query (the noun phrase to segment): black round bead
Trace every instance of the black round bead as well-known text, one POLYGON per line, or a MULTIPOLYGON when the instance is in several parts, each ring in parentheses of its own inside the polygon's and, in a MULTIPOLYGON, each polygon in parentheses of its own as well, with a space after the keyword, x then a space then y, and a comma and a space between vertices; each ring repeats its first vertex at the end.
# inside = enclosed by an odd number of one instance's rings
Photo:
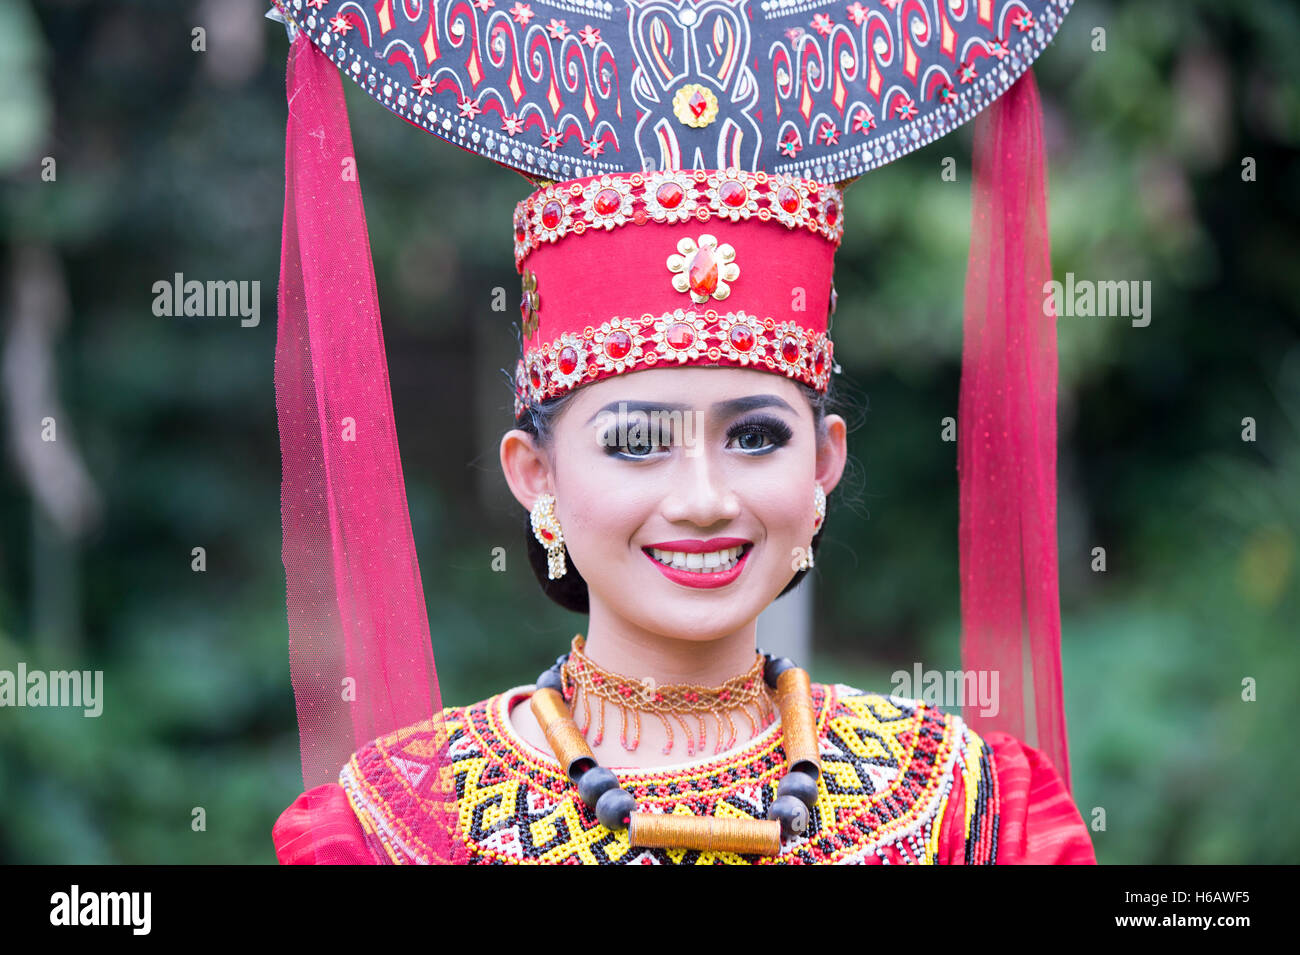
POLYGON ((636 811, 637 805, 633 795, 620 788, 613 788, 603 793, 597 801, 595 812, 602 825, 611 830, 620 830, 626 828, 631 813, 636 811))
POLYGON ((809 809, 801 800, 791 795, 784 795, 777 798, 770 806, 767 815, 768 820, 775 820, 780 823, 783 838, 793 835, 802 835, 807 829, 809 821, 809 809))
POLYGON ((817 784, 813 777, 803 772, 793 771, 786 774, 779 783, 777 790, 777 798, 788 795, 796 797, 810 810, 815 806, 818 796, 818 789, 817 784))
POLYGON ((793 763, 790 767, 789 772, 799 772, 807 775, 815 781, 819 779, 821 775, 821 769, 817 762, 809 760, 801 760, 793 763))
POLYGON ((560 671, 556 666, 542 672, 538 677, 535 684, 538 689, 547 688, 553 689, 558 692, 562 692, 562 683, 560 671))
POLYGON ((769 687, 775 689, 780 674, 796 666, 793 662, 787 658, 782 657, 780 658, 769 658, 764 669, 764 678, 769 687))
POLYGON ((583 773, 579 779, 577 785, 580 798, 590 808, 595 809, 599 799, 607 791, 618 788, 618 779, 612 772, 605 768, 596 766, 583 773))

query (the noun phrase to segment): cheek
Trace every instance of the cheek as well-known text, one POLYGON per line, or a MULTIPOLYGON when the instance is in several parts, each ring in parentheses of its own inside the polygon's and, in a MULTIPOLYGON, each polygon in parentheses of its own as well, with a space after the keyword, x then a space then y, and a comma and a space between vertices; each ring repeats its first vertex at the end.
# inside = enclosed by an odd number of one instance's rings
POLYGON ((744 494, 745 504, 768 529, 770 534, 800 534, 806 526, 811 526, 813 507, 812 481, 797 463, 791 462, 790 466, 770 469, 761 476, 751 476, 744 494), (804 490, 807 486, 806 499, 804 490))
POLYGON ((572 459, 575 465, 563 472, 557 495, 566 502, 561 512, 561 521, 566 535, 577 549, 591 555, 610 554, 627 548, 629 540, 644 522, 654 505, 653 495, 646 493, 639 483, 617 470, 615 462, 603 460, 604 454, 572 459))

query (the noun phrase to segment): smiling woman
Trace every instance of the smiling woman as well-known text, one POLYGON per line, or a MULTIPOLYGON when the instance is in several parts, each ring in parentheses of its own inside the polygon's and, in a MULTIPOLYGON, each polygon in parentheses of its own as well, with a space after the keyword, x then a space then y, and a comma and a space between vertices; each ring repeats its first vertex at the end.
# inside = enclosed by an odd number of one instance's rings
MULTIPOLYGON (((305 412, 322 440, 286 457, 286 501, 328 507, 329 555, 286 502, 286 554, 306 790, 273 830, 281 862, 617 864, 1094 862, 1090 840, 1068 793, 1055 630, 1055 554, 1036 551, 1054 528, 1054 491, 1038 469, 1054 454, 1054 433, 1033 417, 1054 402, 1054 368, 1043 365, 1041 290, 1041 137, 1030 63, 1052 36, 1069 2, 944 6, 939 25, 920 3, 892 22, 854 3, 847 16, 863 33, 835 27, 844 10, 760 12, 745 2, 621 4, 615 22, 566 40, 562 6, 516 4, 514 18, 493 18, 493 37, 515 36, 537 9, 554 12, 549 40, 535 28, 529 49, 558 41, 568 62, 591 56, 602 80, 554 130, 558 88, 525 84, 503 52, 440 63, 421 77, 406 48, 436 60, 441 17, 387 8, 381 23, 355 4, 278 2, 294 36, 289 79, 291 184, 285 235, 332 233, 358 253, 327 263, 287 242, 280 336, 287 349, 310 347, 311 363, 282 362, 282 441, 297 451, 305 412), (845 230, 842 184, 948 130, 996 100, 977 131, 977 180, 1006 189, 1005 208, 983 209, 972 258, 975 355, 962 388, 963 548, 968 664, 1006 667, 1001 684, 1019 695, 1021 665, 990 650, 1021 634, 1020 599, 1027 591, 1043 751, 918 700, 816 682, 790 660, 766 656, 755 645, 758 616, 807 574, 848 456, 846 420, 831 411, 833 258, 845 230), (338 161, 350 154, 336 74, 317 46, 384 104, 417 125, 523 171, 538 188, 516 207, 513 251, 522 280, 521 347, 514 378, 514 426, 499 442, 502 473, 528 518, 529 559, 546 594, 588 620, 565 654, 534 680, 465 707, 440 706, 426 634, 391 420, 373 290, 356 318, 357 289, 373 289, 356 184, 338 186, 338 161), (337 446, 338 415, 375 401, 379 439, 363 450, 337 446), (989 81, 959 94, 954 52, 990 68, 989 81), (321 742, 341 723, 359 744, 346 760, 321 742), (359 671, 363 682, 341 711, 329 691, 359 671), (722 55, 722 74, 699 70, 696 43, 722 55), (832 85, 806 70, 820 61, 840 64, 832 85), (328 474, 327 487, 293 484, 299 472, 328 474), (750 53, 771 57, 773 70, 750 73, 750 53), (316 204, 325 190, 340 190, 341 203, 316 204), (811 55, 830 34, 835 55, 811 55), (501 129, 477 118, 501 110, 501 129), (312 778, 321 762, 338 780, 312 778), (988 268, 974 252, 997 250, 988 268)), ((1022 701, 1008 698, 1001 707, 1016 727, 1022 701)), ((456 19, 453 37, 479 36, 456 19)))

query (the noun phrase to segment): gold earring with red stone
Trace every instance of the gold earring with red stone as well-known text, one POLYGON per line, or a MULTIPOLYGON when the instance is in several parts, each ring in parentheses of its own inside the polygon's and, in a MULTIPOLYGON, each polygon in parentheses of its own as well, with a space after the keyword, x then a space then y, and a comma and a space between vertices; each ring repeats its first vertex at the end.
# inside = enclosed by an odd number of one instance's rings
POLYGON ((558 579, 567 573, 563 533, 554 509, 556 501, 555 496, 545 491, 537 497, 531 511, 531 524, 534 535, 538 541, 547 550, 549 579, 558 579))

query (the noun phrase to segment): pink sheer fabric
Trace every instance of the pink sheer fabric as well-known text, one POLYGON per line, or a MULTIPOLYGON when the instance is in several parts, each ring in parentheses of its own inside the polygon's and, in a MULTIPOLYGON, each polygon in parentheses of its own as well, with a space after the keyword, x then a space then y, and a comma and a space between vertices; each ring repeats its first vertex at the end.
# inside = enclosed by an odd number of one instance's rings
POLYGON ((1044 284, 1051 279, 1041 108, 1032 70, 975 119, 972 232, 965 298, 964 348, 959 410, 960 542, 964 669, 968 671, 995 671, 999 674, 1000 710, 990 718, 971 711, 967 721, 982 735, 999 729, 1025 739, 1023 656, 1026 631, 1032 660, 1037 745, 1053 763, 1068 790, 1070 779, 1062 696, 1056 518, 1056 412, 1057 360, 1055 314, 1044 312, 1044 284))
MULTIPOLYGON (((420 574, 410 526, 366 223, 339 72, 301 33, 291 45, 287 71, 286 182, 275 375, 282 455, 282 509, 291 671, 298 713, 304 786, 304 820, 331 818, 338 796, 329 787, 352 752, 372 738, 440 714, 441 704, 420 574)), ((309 827, 295 850, 319 862, 352 861, 340 848, 335 826, 309 827)), ((430 842, 451 851, 455 796, 448 773, 435 773, 433 783, 447 793, 447 813, 427 821, 430 842)))

